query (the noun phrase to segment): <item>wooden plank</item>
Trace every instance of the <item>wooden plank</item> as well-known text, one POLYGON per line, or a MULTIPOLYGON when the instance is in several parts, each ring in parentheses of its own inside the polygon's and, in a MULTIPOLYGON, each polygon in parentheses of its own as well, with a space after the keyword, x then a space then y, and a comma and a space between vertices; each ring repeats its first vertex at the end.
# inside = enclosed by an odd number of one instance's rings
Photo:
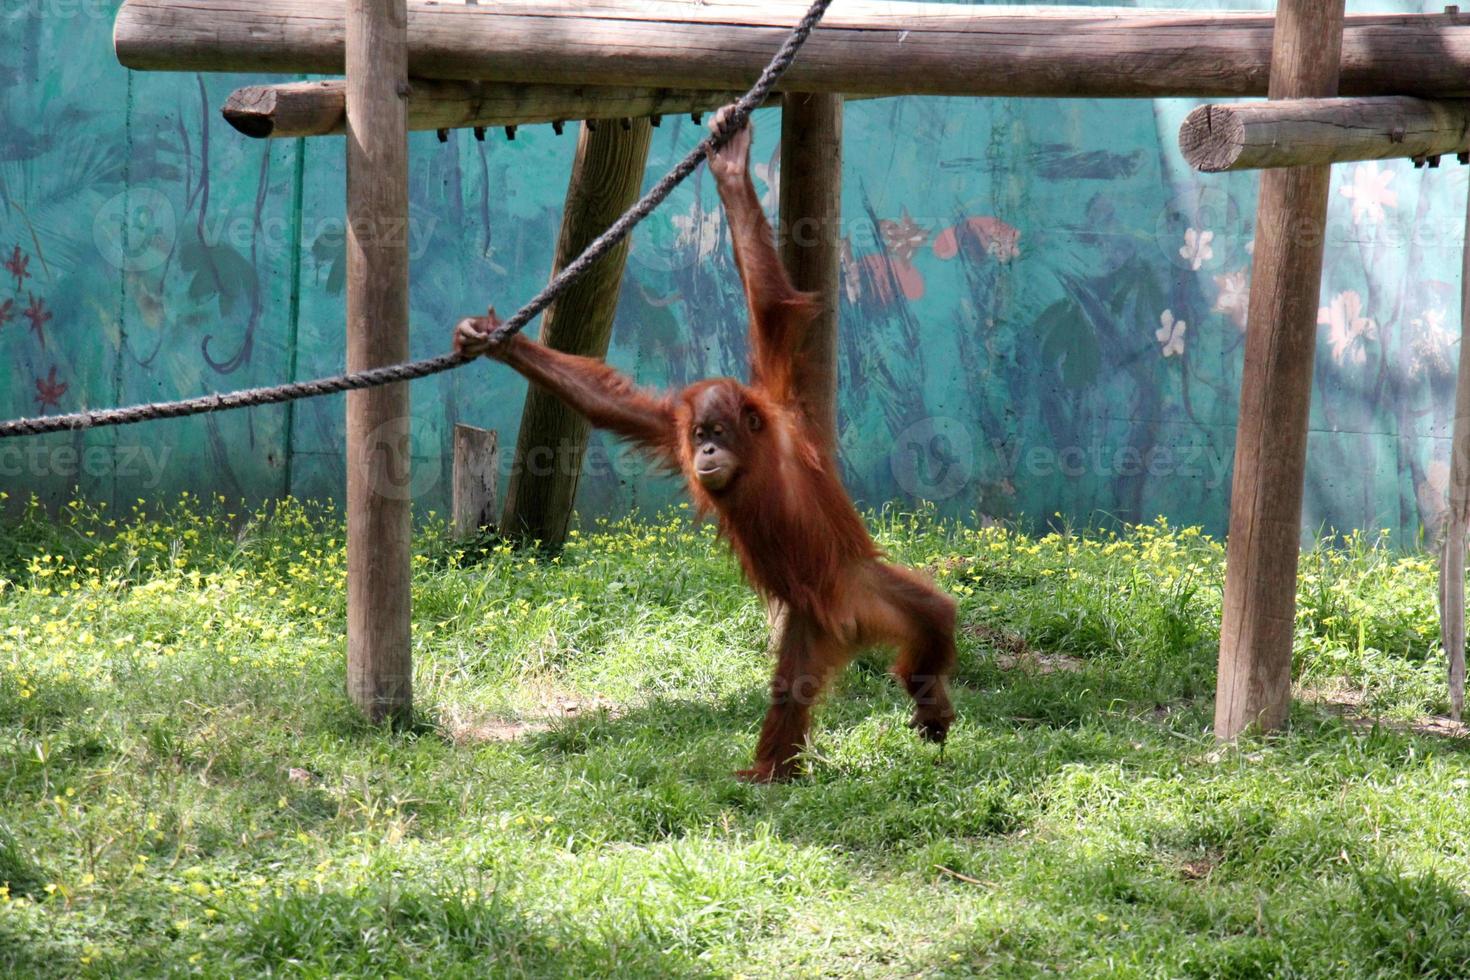
MULTIPOLYGON (((349 0, 346 37, 347 97, 347 368, 352 372, 409 359, 408 163, 406 118, 407 42, 405 0, 349 0)), ((408 385, 403 384, 347 393, 348 694, 373 722, 407 723, 412 707, 410 632, 411 510, 408 385)))
MULTIPOLYGON (((1019 8, 864 0, 845 0, 830 11, 782 82, 783 90, 839 93, 1078 97, 1207 97, 1265 95, 1271 60, 1272 14, 1092 8, 1019 8)), ((753 81, 806 7, 802 2, 559 3, 518 0, 471 6, 416 1, 410 4, 410 68, 415 77, 577 85, 660 86, 684 89, 743 89, 753 81)), ((343 65, 342 0, 127 0, 116 21, 115 47, 120 62, 135 69, 340 74, 343 65)), ((1470 18, 1457 14, 1360 15, 1346 20, 1339 90, 1344 94, 1470 95, 1470 18)))
POLYGON ((472 538, 482 530, 493 525, 498 486, 498 432, 456 423, 453 438, 452 500, 452 524, 455 535, 461 539, 472 538))
MULTIPOLYGON (((1249 728, 1276 729, 1286 722, 1291 702, 1291 661, 1307 434, 1330 174, 1329 165, 1265 171, 1261 176, 1231 503, 1215 720, 1216 737, 1230 740, 1249 728)), ((1278 6, 1270 91, 1271 99, 1332 97, 1337 87, 1344 0, 1281 0, 1278 6)))
MULTIPOLYGON (((547 391, 532 385, 527 394, 500 526, 505 534, 555 549, 565 542, 590 429, 588 421, 547 391)), ((581 126, 558 239, 553 275, 574 258, 638 199, 651 139, 651 124, 639 118, 628 125, 581 126)), ((604 358, 608 348, 629 245, 627 238, 564 292, 543 316, 540 339, 548 347, 584 356, 604 358)))
POLYGON ((1186 161, 1198 171, 1215 172, 1327 164, 1352 161, 1398 158, 1420 158, 1470 151, 1470 101, 1426 101, 1411 97, 1376 97, 1286 100, 1254 104, 1199 106, 1182 122, 1178 139, 1186 161))
MULTIPOLYGON (((408 104, 408 128, 415 131, 572 121, 631 118, 712 111, 739 98, 741 91, 494 83, 413 79, 408 104)), ((290 138, 339 134, 345 131, 345 83, 339 79, 243 87, 232 93, 221 111, 224 118, 242 134, 258 138, 290 138)))
POLYGON ((840 278, 843 98, 839 95, 789 93, 784 96, 780 150, 779 235, 783 261, 797 289, 818 293, 822 302, 822 313, 811 325, 801 352, 804 362, 802 402, 831 450, 835 451, 837 427, 838 363, 838 322, 840 306, 840 278))

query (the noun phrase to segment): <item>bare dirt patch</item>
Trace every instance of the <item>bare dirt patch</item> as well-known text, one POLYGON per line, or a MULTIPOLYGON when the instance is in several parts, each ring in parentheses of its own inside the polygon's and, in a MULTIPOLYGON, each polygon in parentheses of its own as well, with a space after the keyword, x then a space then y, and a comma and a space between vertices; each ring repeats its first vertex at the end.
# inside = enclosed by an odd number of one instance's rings
POLYGON ((508 717, 453 710, 446 713, 444 729, 449 740, 456 745, 492 742, 509 742, 548 731, 557 723, 585 715, 602 713, 613 715, 620 713, 620 707, 609 699, 596 695, 589 697, 554 694, 548 694, 542 700, 538 710, 524 717, 508 717))
POLYGON ((1022 637, 1012 632, 983 624, 974 624, 965 626, 966 632, 996 651, 995 664, 1003 670, 1020 670, 1043 675, 1059 672, 1071 672, 1079 670, 1085 665, 1081 659, 1069 655, 1038 650, 1028 645, 1022 637))
POLYGON ((1349 688, 1305 688, 1297 690, 1297 698, 1304 703, 1313 704, 1340 718, 1348 725, 1356 729, 1379 727, 1447 738, 1464 739, 1470 738, 1470 728, 1464 721, 1456 722, 1446 717, 1426 715, 1410 720, 1379 717, 1372 714, 1361 691, 1349 688))

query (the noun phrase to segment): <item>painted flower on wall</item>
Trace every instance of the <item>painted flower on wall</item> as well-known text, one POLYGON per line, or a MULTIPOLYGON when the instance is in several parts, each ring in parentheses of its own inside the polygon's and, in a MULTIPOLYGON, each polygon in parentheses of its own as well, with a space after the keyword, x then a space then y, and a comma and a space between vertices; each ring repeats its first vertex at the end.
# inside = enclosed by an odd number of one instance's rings
POLYGON ((0 328, 12 321, 15 315, 15 305, 13 300, 8 299, 0 303, 0 328))
POLYGON ((59 406, 61 398, 65 395, 69 387, 68 383, 59 382, 57 378, 58 368, 53 364, 46 378, 39 378, 35 379, 36 394, 35 399, 43 413, 50 408, 59 406))
POLYGON ((1413 375, 1429 374, 1443 376, 1452 373, 1456 367, 1450 356, 1450 349, 1457 340, 1456 336, 1444 326, 1446 311, 1438 308, 1426 309, 1421 316, 1412 319, 1411 354, 1408 371, 1413 375))
POLYGON ((1203 265, 1214 257, 1213 248, 1211 243, 1214 237, 1214 232, 1210 230, 1199 230, 1191 227, 1186 229, 1184 243, 1179 250, 1179 255, 1188 262, 1192 271, 1199 271, 1203 265))
POLYGON ((1213 277, 1218 293, 1212 310, 1225 314, 1236 326, 1242 332, 1246 329, 1249 297, 1249 273, 1243 269, 1213 277))
POLYGON ((45 298, 29 295, 30 305, 23 311, 23 315, 30 320, 31 328, 36 335, 42 349, 46 348, 46 339, 44 331, 45 325, 53 319, 53 314, 45 308, 45 298))
POLYGON ((1337 294, 1328 306, 1319 308, 1318 324, 1328 326, 1328 341, 1333 359, 1339 364, 1351 363, 1357 365, 1365 363, 1367 358, 1366 341, 1376 339, 1377 325, 1373 319, 1362 316, 1362 298, 1356 291, 1349 290, 1337 294))
POLYGON ((11 255, 3 265, 4 269, 15 279, 15 289, 18 293, 22 288, 25 279, 31 277, 28 270, 29 256, 23 254, 21 248, 16 244, 11 255))
POLYGON ((902 212, 900 221, 879 220, 879 230, 885 247, 889 254, 905 264, 911 264, 915 254, 929 241, 930 229, 917 224, 905 208, 902 212))
POLYGON ((1393 171, 1381 168, 1377 162, 1370 161, 1353 167, 1351 182, 1340 187, 1340 193, 1352 201, 1352 219, 1356 223, 1381 221, 1385 216, 1385 209, 1395 207, 1397 203, 1397 193, 1388 187, 1395 175, 1393 171))
POLYGON ((953 226, 942 231, 936 236, 932 247, 936 256, 941 259, 953 259, 958 253, 961 233, 972 235, 986 255, 1003 264, 1019 257, 1019 230, 1001 219, 991 216, 972 216, 960 225, 953 226))
POLYGON ((694 201, 686 212, 672 215, 670 220, 676 230, 675 247, 681 249, 692 249, 699 260, 707 259, 719 247, 722 218, 719 209, 706 210, 700 207, 699 201, 694 201))
POLYGON ((1176 319, 1171 309, 1165 309, 1160 315, 1160 328, 1153 333, 1161 348, 1161 353, 1164 358, 1183 355, 1185 348, 1185 336, 1187 325, 1185 321, 1176 319))

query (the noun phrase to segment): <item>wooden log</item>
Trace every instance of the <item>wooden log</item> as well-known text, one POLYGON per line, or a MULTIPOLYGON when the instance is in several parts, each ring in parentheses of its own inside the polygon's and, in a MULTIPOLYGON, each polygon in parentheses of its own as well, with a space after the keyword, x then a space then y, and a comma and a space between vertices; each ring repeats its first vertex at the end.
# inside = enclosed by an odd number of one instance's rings
POLYGON ((460 539, 472 538, 493 523, 498 484, 498 433, 494 430, 487 430, 463 424, 455 424, 453 439, 452 500, 452 525, 455 536, 460 539))
MULTIPOLYGON (((811 93, 787 93, 783 98, 780 156, 779 219, 778 226, 782 259, 797 288, 818 294, 822 303, 821 313, 811 324, 801 350, 804 367, 801 400, 829 452, 836 453, 838 406, 838 340, 841 276, 840 272, 843 96, 811 93)), ((789 617, 786 607, 776 600, 767 601, 768 651, 773 657, 782 644, 789 617)))
MULTIPOLYGON (((407 52, 405 0, 349 0, 346 34, 347 100, 347 367, 350 372, 409 360, 408 167, 406 118, 407 52)), ((348 694, 372 722, 407 723, 412 709, 410 630, 411 504, 408 385, 401 384, 347 393, 347 432, 348 694)))
POLYGON ((1424 100, 1411 97, 1384 96, 1355 98, 1286 100, 1244 105, 1202 105, 1191 112, 1180 125, 1179 142, 1186 161, 1198 171, 1215 172, 1314 165, 1392 158, 1419 158, 1470 151, 1470 102, 1424 100))
POLYGON ((843 97, 839 95, 787 92, 783 102, 780 152, 779 233, 783 261, 797 288, 819 294, 823 311, 810 327, 801 352, 805 366, 803 404, 827 442, 828 448, 835 451, 837 427, 838 365, 838 318, 840 306, 841 190, 843 97))
MULTIPOLYGON (((1232 739, 1248 728, 1276 729, 1286 722, 1291 702, 1291 661, 1308 423, 1330 174, 1329 165, 1265 171, 1261 178, 1233 478, 1215 717, 1216 738, 1232 739)), ((1283 0, 1278 4, 1270 92, 1272 99, 1332 97, 1337 86, 1345 0, 1283 0)))
MULTIPOLYGON (((1271 60, 1272 14, 1101 8, 1015 8, 874 0, 847 0, 834 6, 781 83, 784 90, 839 93, 1078 97, 1207 97, 1265 95, 1271 60)), ((513 0, 473 6, 415 1, 410 4, 410 68, 415 77, 581 85, 658 86, 686 89, 744 89, 752 82, 807 7, 802 0, 721 0, 704 4, 634 0, 595 0, 570 4, 539 0, 513 0)), ((126 0, 115 23, 115 49, 121 64, 134 69, 340 74, 342 67, 342 0, 126 0)), ((1340 86, 1342 94, 1470 95, 1470 18, 1459 14, 1358 15, 1347 20, 1340 86)))
MULTIPOLYGON (((502 533, 552 549, 561 547, 566 537, 590 430, 587 420, 546 391, 532 385, 527 394, 501 521, 502 533)), ((651 141, 651 125, 647 119, 636 119, 626 131, 622 126, 581 127, 558 240, 553 275, 569 262, 638 199, 651 141)), ((540 342, 558 350, 595 358, 606 357, 630 241, 625 239, 555 301, 542 317, 540 342)))
POLYGON ((1439 579, 1441 640, 1447 659, 1448 686, 1452 720, 1459 722, 1463 716, 1466 674, 1466 557, 1467 539, 1470 535, 1470 197, 1466 197, 1466 237, 1462 245, 1461 334, 1451 447, 1449 501, 1440 559, 1439 579))
MULTIPOLYGON (((408 102, 408 129, 416 131, 542 123, 570 120, 632 118, 711 111, 738 98, 743 92, 733 91, 495 83, 414 79, 408 102)), ((225 103, 221 115, 243 135, 259 138, 289 138, 341 134, 345 129, 345 83, 339 80, 319 81, 250 86, 236 90, 225 103)))

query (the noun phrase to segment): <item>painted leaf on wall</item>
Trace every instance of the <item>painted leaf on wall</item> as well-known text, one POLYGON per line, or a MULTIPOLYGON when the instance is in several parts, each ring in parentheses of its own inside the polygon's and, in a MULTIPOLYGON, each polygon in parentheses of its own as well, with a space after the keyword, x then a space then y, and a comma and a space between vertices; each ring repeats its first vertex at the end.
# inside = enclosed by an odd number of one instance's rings
POLYGON ((181 252, 180 265, 189 280, 188 298, 202 302, 214 297, 217 301, 221 315, 228 316, 235 310, 236 304, 246 302, 257 281, 256 271, 250 261, 228 244, 212 245, 195 241, 184 244, 181 252))
POLYGON ((1076 302, 1068 297, 1054 303, 1041 313, 1034 326, 1035 334, 1041 338, 1041 355, 1044 363, 1058 374, 1064 384, 1073 391, 1080 391, 1092 385, 1096 380, 1099 372, 1101 353, 1092 325, 1076 302))

